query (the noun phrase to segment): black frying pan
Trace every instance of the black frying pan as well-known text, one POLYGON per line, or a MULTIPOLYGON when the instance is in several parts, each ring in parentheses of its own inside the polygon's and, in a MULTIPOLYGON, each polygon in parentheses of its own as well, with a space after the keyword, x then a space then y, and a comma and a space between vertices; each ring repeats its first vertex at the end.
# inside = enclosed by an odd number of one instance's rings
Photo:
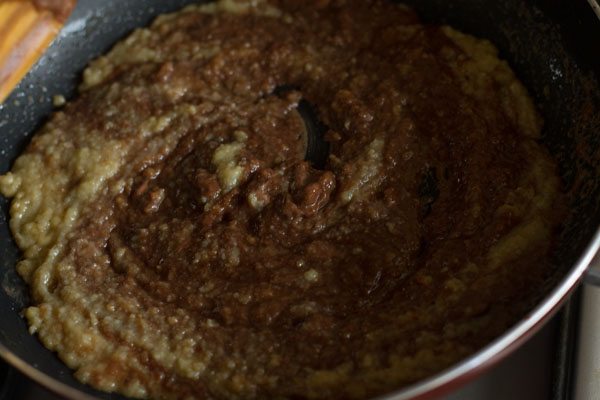
MULTIPOLYGON (((543 141, 558 160, 570 209, 554 257, 554 266, 544 286, 532 289, 532 312, 498 340, 469 359, 436 376, 389 397, 397 399, 415 396, 430 396, 468 379, 509 352, 542 324, 576 285, 600 243, 600 236, 595 236, 600 223, 600 22, 585 0, 404 0, 419 12, 426 22, 451 24, 463 31, 492 40, 501 49, 501 56, 509 61, 534 97, 545 119, 543 141)), ((109 49, 111 45, 138 26, 146 25, 158 14, 176 10, 193 0, 80 0, 73 14, 52 46, 0 108, 0 172, 6 172, 27 143, 31 135, 52 110, 52 95, 63 94, 68 98, 73 96, 81 72, 89 60, 109 49)), ((123 397, 100 393, 76 381, 69 370, 34 337, 28 334, 26 323, 19 312, 28 304, 27 290, 13 269, 20 255, 9 233, 6 199, 0 199, 0 345, 0 354, 31 377, 68 397, 82 398, 84 392, 105 399, 117 399, 123 397)))

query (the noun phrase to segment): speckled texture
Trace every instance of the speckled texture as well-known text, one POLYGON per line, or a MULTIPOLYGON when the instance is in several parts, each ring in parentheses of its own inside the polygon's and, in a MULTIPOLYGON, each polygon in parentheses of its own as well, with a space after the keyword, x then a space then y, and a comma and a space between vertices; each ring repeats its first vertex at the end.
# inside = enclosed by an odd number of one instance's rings
MULTIPOLYGON (((98 182, 106 174, 110 175, 115 173, 112 169, 103 167, 106 163, 110 168, 110 160, 115 159, 119 160, 118 153, 113 151, 115 149, 124 150, 120 143, 115 145, 115 147, 111 149, 111 141, 107 142, 106 153, 102 153, 102 151, 97 151, 92 148, 94 148, 93 139, 87 138, 93 142, 89 144, 93 151, 87 153, 85 152, 81 153, 75 152, 76 160, 80 160, 73 163, 75 167, 73 171, 73 176, 66 179, 71 181, 80 179, 83 176, 90 178, 89 183, 86 183, 87 179, 81 182, 81 190, 78 190, 78 196, 82 198, 84 203, 87 201, 87 196, 95 196, 97 188, 94 182, 98 182), (94 162, 94 157, 95 157, 102 162, 99 163, 94 162), (77 171, 78 168, 87 173, 80 175, 82 171, 77 171), (112 155, 116 153, 116 157, 112 155)), ((160 152, 169 153, 172 148, 169 139, 172 135, 173 139, 173 143, 177 141, 177 132, 167 132, 168 134, 163 135, 162 133, 157 136, 155 135, 165 128, 164 123, 160 118, 149 122, 144 127, 144 131, 139 134, 144 137, 143 140, 148 140, 151 144, 154 137, 156 136, 156 142, 160 151, 154 155, 160 158, 160 152), (162 142, 164 139, 165 143, 162 142)), ((377 159, 377 155, 379 147, 377 141, 373 141, 372 146, 368 146, 369 152, 366 154, 370 154, 372 149, 373 156, 366 156, 357 160, 364 160, 365 168, 367 169, 359 168, 356 171, 358 179, 354 179, 354 182, 361 181, 363 177, 368 180, 373 177, 369 170, 369 162, 377 159)), ((527 117, 524 118, 519 116, 519 113, 515 113, 510 117, 514 119, 515 123, 519 125, 525 134, 534 135, 536 134, 539 128, 537 126, 534 117, 533 119, 529 118, 530 122, 527 122, 527 117)), ((323 388, 317 385, 325 386, 325 389, 333 384, 337 381, 344 380, 344 376, 349 374, 343 368, 338 370, 332 375, 323 375, 326 377, 322 382, 318 382, 316 387, 323 391, 323 388)), ((143 394, 142 389, 135 385, 138 382, 129 382, 125 385, 121 384, 117 385, 122 391, 129 391, 129 393, 138 395, 143 394)), ((66 208, 64 214, 61 214, 60 218, 64 218, 68 221, 72 220, 76 220, 79 218, 76 212, 78 210, 74 210, 72 215, 70 208, 66 208)), ((160 346, 156 346, 154 358, 159 360, 167 365, 170 365, 169 357, 163 354, 161 357, 160 346)), ((550 186, 550 189, 539 189, 540 193, 546 191, 552 192, 556 189, 551 187, 555 184, 552 179, 533 177, 534 181, 543 181, 550 186)), ((360 390, 374 391, 381 390, 377 388, 368 388, 359 382, 357 387, 349 389, 353 391, 354 395, 361 396, 360 390), (360 389, 361 385, 365 388, 360 389)), ((49 226, 52 233, 52 225, 56 226, 59 225, 60 220, 55 221, 51 218, 46 218, 42 212, 42 221, 47 221, 42 224, 44 227, 49 226)), ((108 348, 107 352, 110 353, 110 357, 115 357, 116 361, 120 357, 124 357, 122 352, 118 349, 110 348, 110 346, 105 346, 105 350, 108 348)), ((188 115, 191 117, 195 116, 196 110, 183 108, 175 110, 175 115, 188 115)), ((74 340, 73 344, 70 341, 70 346, 82 346, 83 351, 87 352, 86 343, 82 344, 77 341, 82 340, 78 334, 73 338, 67 338, 67 341, 74 340)), ((202 370, 198 365, 190 367, 184 364, 180 366, 182 374, 183 374, 202 370)), ((398 374, 402 375, 402 369, 398 368, 397 372, 392 372, 390 381, 402 382, 404 378, 410 380, 415 378, 413 377, 398 378, 398 374)), ((492 70, 496 68, 494 59, 488 60, 484 57, 481 63, 477 68, 485 68, 491 66, 492 70)), ((43 317, 51 314, 45 313, 49 310, 44 310, 42 306, 38 309, 42 312, 34 311, 31 313, 33 320, 39 316, 43 317)), ((6 179, 4 190, 8 194, 15 189, 13 185, 14 183, 10 179, 6 179)), ((461 282, 452 280, 448 282, 449 288, 455 288, 451 290, 461 291, 461 282)), ((488 52, 488 54, 493 55, 493 49, 488 45, 481 43, 475 43, 475 47, 480 46, 484 52, 488 52)), ((71 291, 64 289, 64 296, 72 301, 77 302, 76 291, 73 294, 71 291)), ((544 196, 542 196, 539 200, 535 200, 540 204, 540 209, 543 214, 548 208, 548 204, 545 203, 544 196)), ((106 382, 102 381, 102 377, 99 377, 100 383, 94 382, 97 386, 104 386, 105 389, 111 389, 110 384, 111 384, 110 379, 106 382)), ((454 34, 458 37, 462 37, 458 41, 469 47, 473 47, 473 45, 468 38, 464 38, 457 34, 454 34)), ((64 266, 64 270, 60 269, 62 279, 63 275, 68 281, 70 272, 68 267, 64 266)), ((117 184, 109 189, 108 195, 111 196, 112 194, 110 190, 114 190, 116 194, 122 188, 117 184)), ((27 264, 23 264, 22 270, 25 275, 28 276, 28 271, 31 267, 27 264)), ((33 230, 33 233, 29 233, 32 237, 36 237, 37 235, 36 231, 38 228, 34 226, 30 228, 24 228, 33 230)), ((85 376, 85 371, 79 373, 79 376, 86 380, 93 380, 85 376)), ((425 360, 432 357, 428 354, 424 354, 418 357, 425 360)), ((80 357, 76 355, 74 360, 71 360, 72 365, 82 361, 76 358, 80 357)), ((131 359, 130 366, 134 370, 136 367, 135 360, 131 359)), ((102 370, 102 365, 95 364, 93 369, 102 370)), ((543 230, 533 229, 537 232, 542 232, 542 239, 544 236, 545 227, 541 229, 543 230)), ((44 284, 44 275, 41 271, 38 275, 41 275, 40 281, 44 284)), ((304 274, 310 277, 315 275, 308 270, 304 274)), ((427 276, 424 276, 421 280, 425 285, 428 280, 427 276)), ((48 342, 52 342, 52 334, 47 334, 48 342)), ((510 249, 509 253, 515 249, 514 244, 507 247, 510 249)), ((506 254, 506 250, 502 250, 500 245, 499 254, 506 254)), ((232 392, 225 392, 224 396, 233 396, 232 392)), ((514 90, 522 91, 519 85, 516 85, 514 90)), ((354 196, 346 196, 348 201, 352 201, 354 196)), ((500 265, 507 261, 501 257, 500 257, 500 265)), ((43 246, 46 238, 43 238, 39 240, 41 241, 43 246)), ((218 394, 218 388, 210 390, 218 394)), ((527 99, 526 101, 526 107, 531 108, 527 99)), ((501 69, 505 75, 507 73, 505 69, 501 67, 501 69)), ((57 319, 66 318, 66 313, 64 317, 57 316, 57 319)), ((37 261, 34 255, 34 268, 37 261)), ((136 56, 135 52, 131 52, 132 57, 136 56)), ((69 228, 67 225, 65 233, 66 231, 68 235, 69 228)), ((92 303, 95 301, 92 295, 92 300, 88 301, 92 303)), ((55 188, 49 187, 51 193, 55 188)), ((142 53, 142 57, 149 56, 147 52, 145 56, 142 53)), ((140 145, 137 142, 133 148, 140 145)), ((362 162, 358 162, 356 165, 360 166, 362 162)), ((135 331, 138 332, 146 332, 141 327, 142 331, 135 331)), ((47 144, 42 143, 44 146, 39 146, 44 148, 47 144)), ((509 73, 509 80, 513 79, 509 73)), ((537 154, 535 150, 532 150, 533 154, 537 154)), ((156 343, 155 338, 150 341, 156 343)), ((325 391, 322 395, 328 396, 325 391)), ((521 107, 516 110, 521 110, 524 108, 521 107)), ((84 137, 84 144, 86 144, 85 140, 88 140, 84 137)), ((526 224, 523 226, 524 230, 527 226, 526 224)), ((471 351, 468 349, 462 350, 463 351, 471 351)), ((40 296, 46 295, 43 292, 40 296)), ((124 54, 129 55, 129 51, 124 54)), ((36 169, 35 164, 32 169, 36 169)), ((533 189, 534 193, 538 189, 533 189)), ((63 355, 68 360, 68 356, 63 355)), ((37 142, 43 142, 41 139, 37 142)), ((536 214, 540 211, 534 211, 536 214)), ((92 214, 96 216, 101 214, 92 214)), ((129 305, 134 309, 136 307, 129 305)), ((94 83, 93 77, 91 82, 94 83)), ((37 145, 34 143, 33 148, 37 145)), ((50 317, 52 320, 55 316, 50 317)), ((53 202, 51 198, 49 202, 53 202)), ((60 236, 60 232, 56 234, 60 236)), ((143 336, 141 340, 145 340, 143 336)), ((49 347, 53 347, 51 343, 49 347)), ((344 193, 351 193, 349 192, 341 192, 344 193)), ((529 195, 525 194, 526 198, 529 195)), ((103 346, 99 346, 97 347, 102 348, 103 346)), ((124 351, 125 355, 128 352, 124 351)), ((268 389, 260 389, 263 390, 270 390, 268 389)), ((528 237, 531 235, 524 235, 528 237)), ((441 363, 438 367, 443 365, 441 363)), ((521 234, 517 234, 518 237, 521 234)), ((404 361, 404 362, 406 366, 406 361, 404 361)), ((430 360, 425 362, 431 362, 430 360)), ((118 380, 118 377, 114 378, 118 380)), ((231 390, 230 388, 225 390, 231 390)), ((50 241, 52 241, 51 237, 50 241)))

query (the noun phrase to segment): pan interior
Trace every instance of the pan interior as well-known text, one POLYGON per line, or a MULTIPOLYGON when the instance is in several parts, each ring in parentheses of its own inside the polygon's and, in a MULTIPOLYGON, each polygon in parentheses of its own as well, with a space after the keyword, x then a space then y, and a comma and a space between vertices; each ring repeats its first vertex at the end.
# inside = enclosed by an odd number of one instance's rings
MULTIPOLYGON (((534 97, 545 120, 543 140, 559 163, 570 212, 564 223, 564 228, 555 248, 554 266, 548 272, 545 286, 535 290, 531 297, 532 308, 567 274, 594 234, 600 223, 600 181, 598 174, 600 163, 600 88, 598 82, 600 67, 600 53, 594 51, 600 44, 600 24, 585 2, 518 0, 495 1, 466 0, 459 3, 440 0, 407 0, 427 22, 450 24, 466 32, 489 39, 501 49, 501 56, 508 60, 534 97)), ((147 24, 155 15, 175 10, 193 1, 179 0, 164 2, 157 0, 110 0, 100 3, 90 0, 80 0, 74 13, 53 45, 0 109, 0 137, 3 142, 0 157, 0 169, 4 173, 23 149, 32 134, 52 110, 52 95, 62 94, 69 98, 74 93, 81 71, 90 59, 107 50, 112 44, 138 26, 147 24)), ((34 337, 27 334, 27 327, 19 312, 29 301, 26 289, 14 271, 14 266, 20 255, 13 242, 8 227, 8 203, 1 198, 0 231, 1 268, 0 313, 5 316, 0 336, 0 341, 9 351, 52 378, 101 398, 115 399, 119 396, 98 393, 76 381, 69 370, 34 337)))

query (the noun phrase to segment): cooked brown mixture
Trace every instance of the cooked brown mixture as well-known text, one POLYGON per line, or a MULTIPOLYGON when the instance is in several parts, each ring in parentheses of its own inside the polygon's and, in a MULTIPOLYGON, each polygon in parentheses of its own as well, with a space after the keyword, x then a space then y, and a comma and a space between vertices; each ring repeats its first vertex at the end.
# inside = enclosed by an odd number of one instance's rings
POLYGON ((527 297, 542 275, 553 231, 559 183, 553 162, 537 142, 541 122, 524 88, 491 44, 446 27, 424 26, 410 9, 384 1, 340 0, 234 2, 229 0, 159 17, 150 28, 138 30, 86 69, 80 95, 49 119, 10 172, 0 178, 0 191, 13 199, 11 227, 25 258, 17 267, 32 289, 34 305, 25 311, 31 330, 74 371, 78 379, 98 388, 134 397, 170 399, 365 398, 391 391, 438 372, 482 347, 525 314, 527 297), (322 169, 306 161, 305 124, 297 108, 301 99, 311 105, 324 128, 330 154, 322 169))

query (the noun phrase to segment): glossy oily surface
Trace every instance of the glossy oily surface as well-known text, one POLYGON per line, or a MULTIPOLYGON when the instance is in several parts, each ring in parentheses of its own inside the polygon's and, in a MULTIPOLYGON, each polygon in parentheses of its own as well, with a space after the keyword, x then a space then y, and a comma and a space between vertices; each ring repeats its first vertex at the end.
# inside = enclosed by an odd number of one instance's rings
POLYGON ((32 330, 88 384, 134 396, 263 397, 364 397, 388 391, 430 375, 480 348, 521 317, 527 308, 527 287, 540 280, 556 216, 558 180, 547 152, 536 143, 541 122, 525 90, 490 44, 447 28, 423 27, 411 10, 389 4, 349 2, 344 8, 322 1, 303 8, 292 2, 247 8, 224 2, 161 18, 148 30, 140 30, 85 70, 81 96, 55 114, 0 183, 4 194, 13 197, 12 228, 25 257, 18 270, 32 286, 35 305, 26 311, 32 330), (302 97, 314 105, 328 132, 331 154, 324 169, 316 170, 303 160, 302 123, 294 109, 302 97), (299 88, 280 97, 272 92, 282 84, 299 88))

